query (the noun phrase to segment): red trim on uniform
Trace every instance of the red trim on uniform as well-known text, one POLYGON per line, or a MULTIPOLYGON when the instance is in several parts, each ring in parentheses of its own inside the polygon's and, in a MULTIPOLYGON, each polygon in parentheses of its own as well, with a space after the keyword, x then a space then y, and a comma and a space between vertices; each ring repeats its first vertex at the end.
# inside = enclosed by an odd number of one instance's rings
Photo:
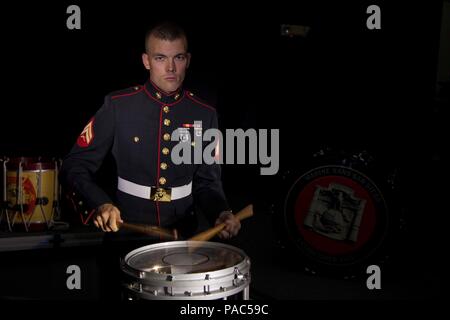
MULTIPOLYGON (((95 213, 96 209, 92 209, 88 215, 86 219, 83 219, 83 215, 81 211, 80 214, 80 219, 83 225, 87 225, 90 219, 93 215, 95 213)), ((77 211, 78 211, 78 207, 76 203, 75 202, 73 197, 70 197, 70 201, 72 205, 74 210, 77 211)))
POLYGON ((123 94, 112 96, 111 99, 116 99, 121 97, 130 96, 134 95, 142 91, 144 87, 143 85, 140 89, 134 92, 123 94))
MULTIPOLYGON (((159 187, 160 169, 160 164, 161 144, 161 139, 162 119, 162 108, 160 108, 160 119, 158 137, 158 153, 157 170, 156 187, 159 187)), ((157 214, 157 218, 158 226, 160 226, 160 214, 158 202, 156 201, 157 214)))
POLYGON ((87 225, 90 219, 95 212, 97 210, 93 209, 92 209, 87 218, 84 221, 83 218, 82 213, 80 213, 81 220, 84 225, 87 225))
POLYGON ((161 89, 155 84, 150 80, 149 79, 149 83, 154 87, 154 89, 163 93, 165 94, 163 95, 170 96, 174 95, 178 93, 179 93, 180 90, 175 91, 172 93, 168 93, 165 91, 161 89))
POLYGON ((144 85, 144 90, 150 98, 159 103, 162 104, 169 106, 172 106, 182 101, 186 94, 185 92, 177 101, 176 101, 172 103, 164 103, 164 102, 153 97, 151 93, 149 92, 148 91, 144 85))
MULTIPOLYGON (((187 97, 192 100, 205 107, 214 111, 215 111, 215 108, 199 101, 191 96, 190 94, 187 94, 187 97)), ((188 93, 190 93, 189 91, 188 93)))

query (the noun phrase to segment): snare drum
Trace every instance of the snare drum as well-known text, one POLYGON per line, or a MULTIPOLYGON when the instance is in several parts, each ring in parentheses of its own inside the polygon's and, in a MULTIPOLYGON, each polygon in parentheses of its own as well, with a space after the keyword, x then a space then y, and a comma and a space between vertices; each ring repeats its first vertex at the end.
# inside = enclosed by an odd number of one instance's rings
POLYGON ((249 300, 250 268, 250 260, 243 251, 232 246, 219 243, 192 241, 174 241, 145 246, 137 249, 127 254, 121 264, 121 268, 124 276, 123 285, 126 298, 131 299, 164 300, 203 300, 226 299, 249 300))
POLYGON ((5 159, 3 165, 3 186, 4 190, 3 199, 6 203, 3 213, 6 213, 7 218, 10 229, 16 224, 21 229, 39 231, 50 227, 53 223, 53 219, 56 211, 59 194, 58 179, 58 165, 56 161, 46 160, 39 158, 22 158, 5 159))

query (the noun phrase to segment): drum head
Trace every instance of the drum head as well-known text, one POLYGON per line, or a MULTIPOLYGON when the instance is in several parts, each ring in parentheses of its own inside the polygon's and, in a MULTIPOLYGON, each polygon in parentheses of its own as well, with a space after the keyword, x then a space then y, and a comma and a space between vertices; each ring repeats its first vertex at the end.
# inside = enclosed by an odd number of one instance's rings
POLYGON ((244 260, 244 254, 235 248, 216 243, 189 241, 183 242, 173 242, 162 244, 152 245, 140 248, 127 255, 126 262, 131 268, 141 271, 150 273, 167 274, 191 274, 207 272, 212 272, 236 266, 244 260))

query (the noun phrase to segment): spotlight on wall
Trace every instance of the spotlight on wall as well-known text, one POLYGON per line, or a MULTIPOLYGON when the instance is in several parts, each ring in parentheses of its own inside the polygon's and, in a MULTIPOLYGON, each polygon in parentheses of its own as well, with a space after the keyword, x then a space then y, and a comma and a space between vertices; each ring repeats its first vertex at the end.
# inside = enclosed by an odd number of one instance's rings
POLYGON ((296 25, 282 24, 280 29, 281 33, 282 36, 293 37, 295 36, 306 37, 309 32, 311 28, 308 26, 296 25))

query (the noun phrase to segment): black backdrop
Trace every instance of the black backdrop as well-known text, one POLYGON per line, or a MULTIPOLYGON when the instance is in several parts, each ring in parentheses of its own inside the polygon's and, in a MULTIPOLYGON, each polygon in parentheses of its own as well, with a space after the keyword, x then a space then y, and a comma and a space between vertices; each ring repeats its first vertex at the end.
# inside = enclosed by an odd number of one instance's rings
POLYGON ((193 59, 186 85, 218 107, 222 127, 246 127, 283 128, 283 141, 299 141, 303 144, 314 145, 321 142, 374 146, 397 151, 399 146, 419 146, 418 138, 425 138, 427 116, 430 112, 436 74, 440 19, 440 4, 398 6, 382 3, 382 30, 368 30, 365 26, 367 4, 318 4, 314 5, 270 4, 245 8, 235 5, 147 4, 127 1, 119 4, 80 2, 82 30, 67 30, 66 23, 68 2, 55 4, 48 3, 8 5, 2 10, 6 19, 2 20, 2 71, 4 94, 2 113, 0 151, 8 155, 42 154, 61 156, 67 152, 85 123, 99 107, 108 92, 144 82, 147 76, 140 59, 145 29, 154 21, 154 16, 173 19, 180 22, 188 31, 193 59), (280 37, 281 23, 310 25, 311 31, 306 39, 280 37))

